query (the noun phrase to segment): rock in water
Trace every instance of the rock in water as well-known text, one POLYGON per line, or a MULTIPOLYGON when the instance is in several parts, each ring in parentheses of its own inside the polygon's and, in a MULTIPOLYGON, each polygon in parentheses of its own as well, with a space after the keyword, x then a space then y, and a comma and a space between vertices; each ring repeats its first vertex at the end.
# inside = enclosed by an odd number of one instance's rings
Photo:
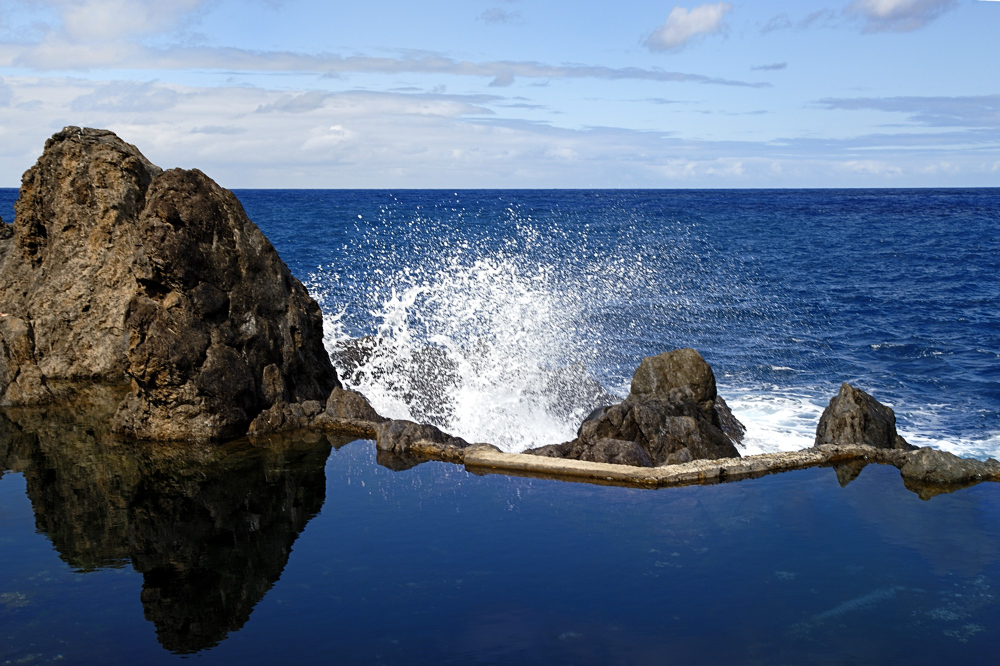
MULTIPOLYGON (((727 408, 716 408, 717 395, 714 374, 706 361, 694 349, 680 349, 643 359, 634 375, 629 396, 619 404, 595 410, 580 427, 577 439, 563 444, 543 447, 526 452, 539 455, 605 462, 616 462, 644 466, 654 466, 687 462, 692 460, 740 457, 732 439, 723 432, 720 411, 731 416, 727 408)), ((733 417, 730 426, 734 433, 739 433, 743 426, 733 417)))
POLYGON ((13 237, 0 257, 0 310, 8 315, 0 319, 0 405, 44 403, 60 395, 67 381, 129 382, 130 390, 114 418, 117 432, 144 439, 224 439, 242 435, 256 415, 276 405, 326 399, 339 382, 322 343, 320 308, 288 270, 268 240, 247 217, 236 197, 197 170, 162 171, 109 131, 69 127, 50 138, 40 159, 23 177, 13 237))
POLYGON ((819 422, 814 446, 835 445, 864 445, 882 449, 912 450, 917 448, 907 443, 897 432, 895 425, 895 415, 892 409, 882 404, 865 392, 845 382, 824 411, 819 422))

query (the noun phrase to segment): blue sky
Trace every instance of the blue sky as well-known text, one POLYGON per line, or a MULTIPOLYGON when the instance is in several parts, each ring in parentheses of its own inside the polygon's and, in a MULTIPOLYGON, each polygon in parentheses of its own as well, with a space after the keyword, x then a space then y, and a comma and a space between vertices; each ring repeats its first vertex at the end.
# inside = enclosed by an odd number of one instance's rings
POLYGON ((198 167, 227 187, 401 188, 406 187, 827 187, 1000 186, 1000 2, 993 0, 815 0, 686 4, 641 1, 556 3, 531 0, 437 0, 352 3, 305 0, 0 0, 0 186, 16 186, 50 135, 67 124, 110 128, 161 166, 198 167))

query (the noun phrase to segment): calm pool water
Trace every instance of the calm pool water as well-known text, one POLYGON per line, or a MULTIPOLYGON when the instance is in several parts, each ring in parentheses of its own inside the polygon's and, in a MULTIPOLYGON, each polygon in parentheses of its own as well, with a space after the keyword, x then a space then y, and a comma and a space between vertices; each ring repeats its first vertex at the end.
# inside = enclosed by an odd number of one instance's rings
POLYGON ((431 462, 398 472, 378 464, 372 442, 287 441, 222 447, 137 448, 110 440, 101 428, 49 416, 42 422, 23 417, 3 421, 0 443, 0 619, 0 663, 172 663, 190 658, 209 663, 670 663, 845 664, 991 661, 1000 645, 1000 485, 984 484, 924 501, 904 488, 896 469, 871 465, 843 489, 833 469, 817 469, 716 486, 643 490, 469 473, 460 466, 431 462))

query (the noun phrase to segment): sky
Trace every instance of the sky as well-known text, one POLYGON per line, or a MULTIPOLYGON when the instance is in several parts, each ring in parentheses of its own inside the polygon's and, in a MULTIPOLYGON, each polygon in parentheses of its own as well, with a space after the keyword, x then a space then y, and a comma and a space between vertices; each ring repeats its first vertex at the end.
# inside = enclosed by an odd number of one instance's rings
POLYGON ((110 128, 161 167, 199 168, 228 188, 608 188, 965 187, 1000 186, 1000 0, 755 0, 682 4, 643 1, 441 0, 348 2, 300 0, 0 0, 0 187, 16 187, 53 133, 68 125, 110 128))

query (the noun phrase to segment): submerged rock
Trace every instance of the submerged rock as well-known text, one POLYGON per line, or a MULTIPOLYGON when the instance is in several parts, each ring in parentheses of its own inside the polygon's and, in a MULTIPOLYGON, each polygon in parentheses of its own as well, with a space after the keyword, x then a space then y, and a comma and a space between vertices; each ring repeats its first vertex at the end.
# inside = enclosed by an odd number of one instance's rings
POLYGON ((340 383, 322 343, 320 308, 288 270, 268 240, 247 217, 236 197, 198 170, 162 170, 109 131, 69 127, 51 137, 37 163, 24 174, 13 235, 0 257, 0 344, 0 405, 45 403, 72 391, 78 381, 128 384, 129 390, 114 419, 115 431, 143 439, 226 439, 244 434, 256 415, 277 405, 323 403, 340 383))
POLYGON ((634 375, 629 396, 619 404, 595 410, 582 424, 575 440, 563 444, 528 450, 530 454, 604 462, 630 461, 625 464, 648 466, 682 463, 693 460, 739 457, 733 441, 722 429, 721 411, 732 419, 730 427, 736 434, 743 428, 723 403, 717 408, 717 395, 714 374, 706 361, 694 349, 680 349, 643 359, 634 375))
POLYGON ((892 409, 882 404, 865 392, 845 382, 823 413, 818 424, 814 446, 841 445, 863 445, 881 449, 913 450, 917 448, 907 443, 896 431, 895 415, 892 409))

